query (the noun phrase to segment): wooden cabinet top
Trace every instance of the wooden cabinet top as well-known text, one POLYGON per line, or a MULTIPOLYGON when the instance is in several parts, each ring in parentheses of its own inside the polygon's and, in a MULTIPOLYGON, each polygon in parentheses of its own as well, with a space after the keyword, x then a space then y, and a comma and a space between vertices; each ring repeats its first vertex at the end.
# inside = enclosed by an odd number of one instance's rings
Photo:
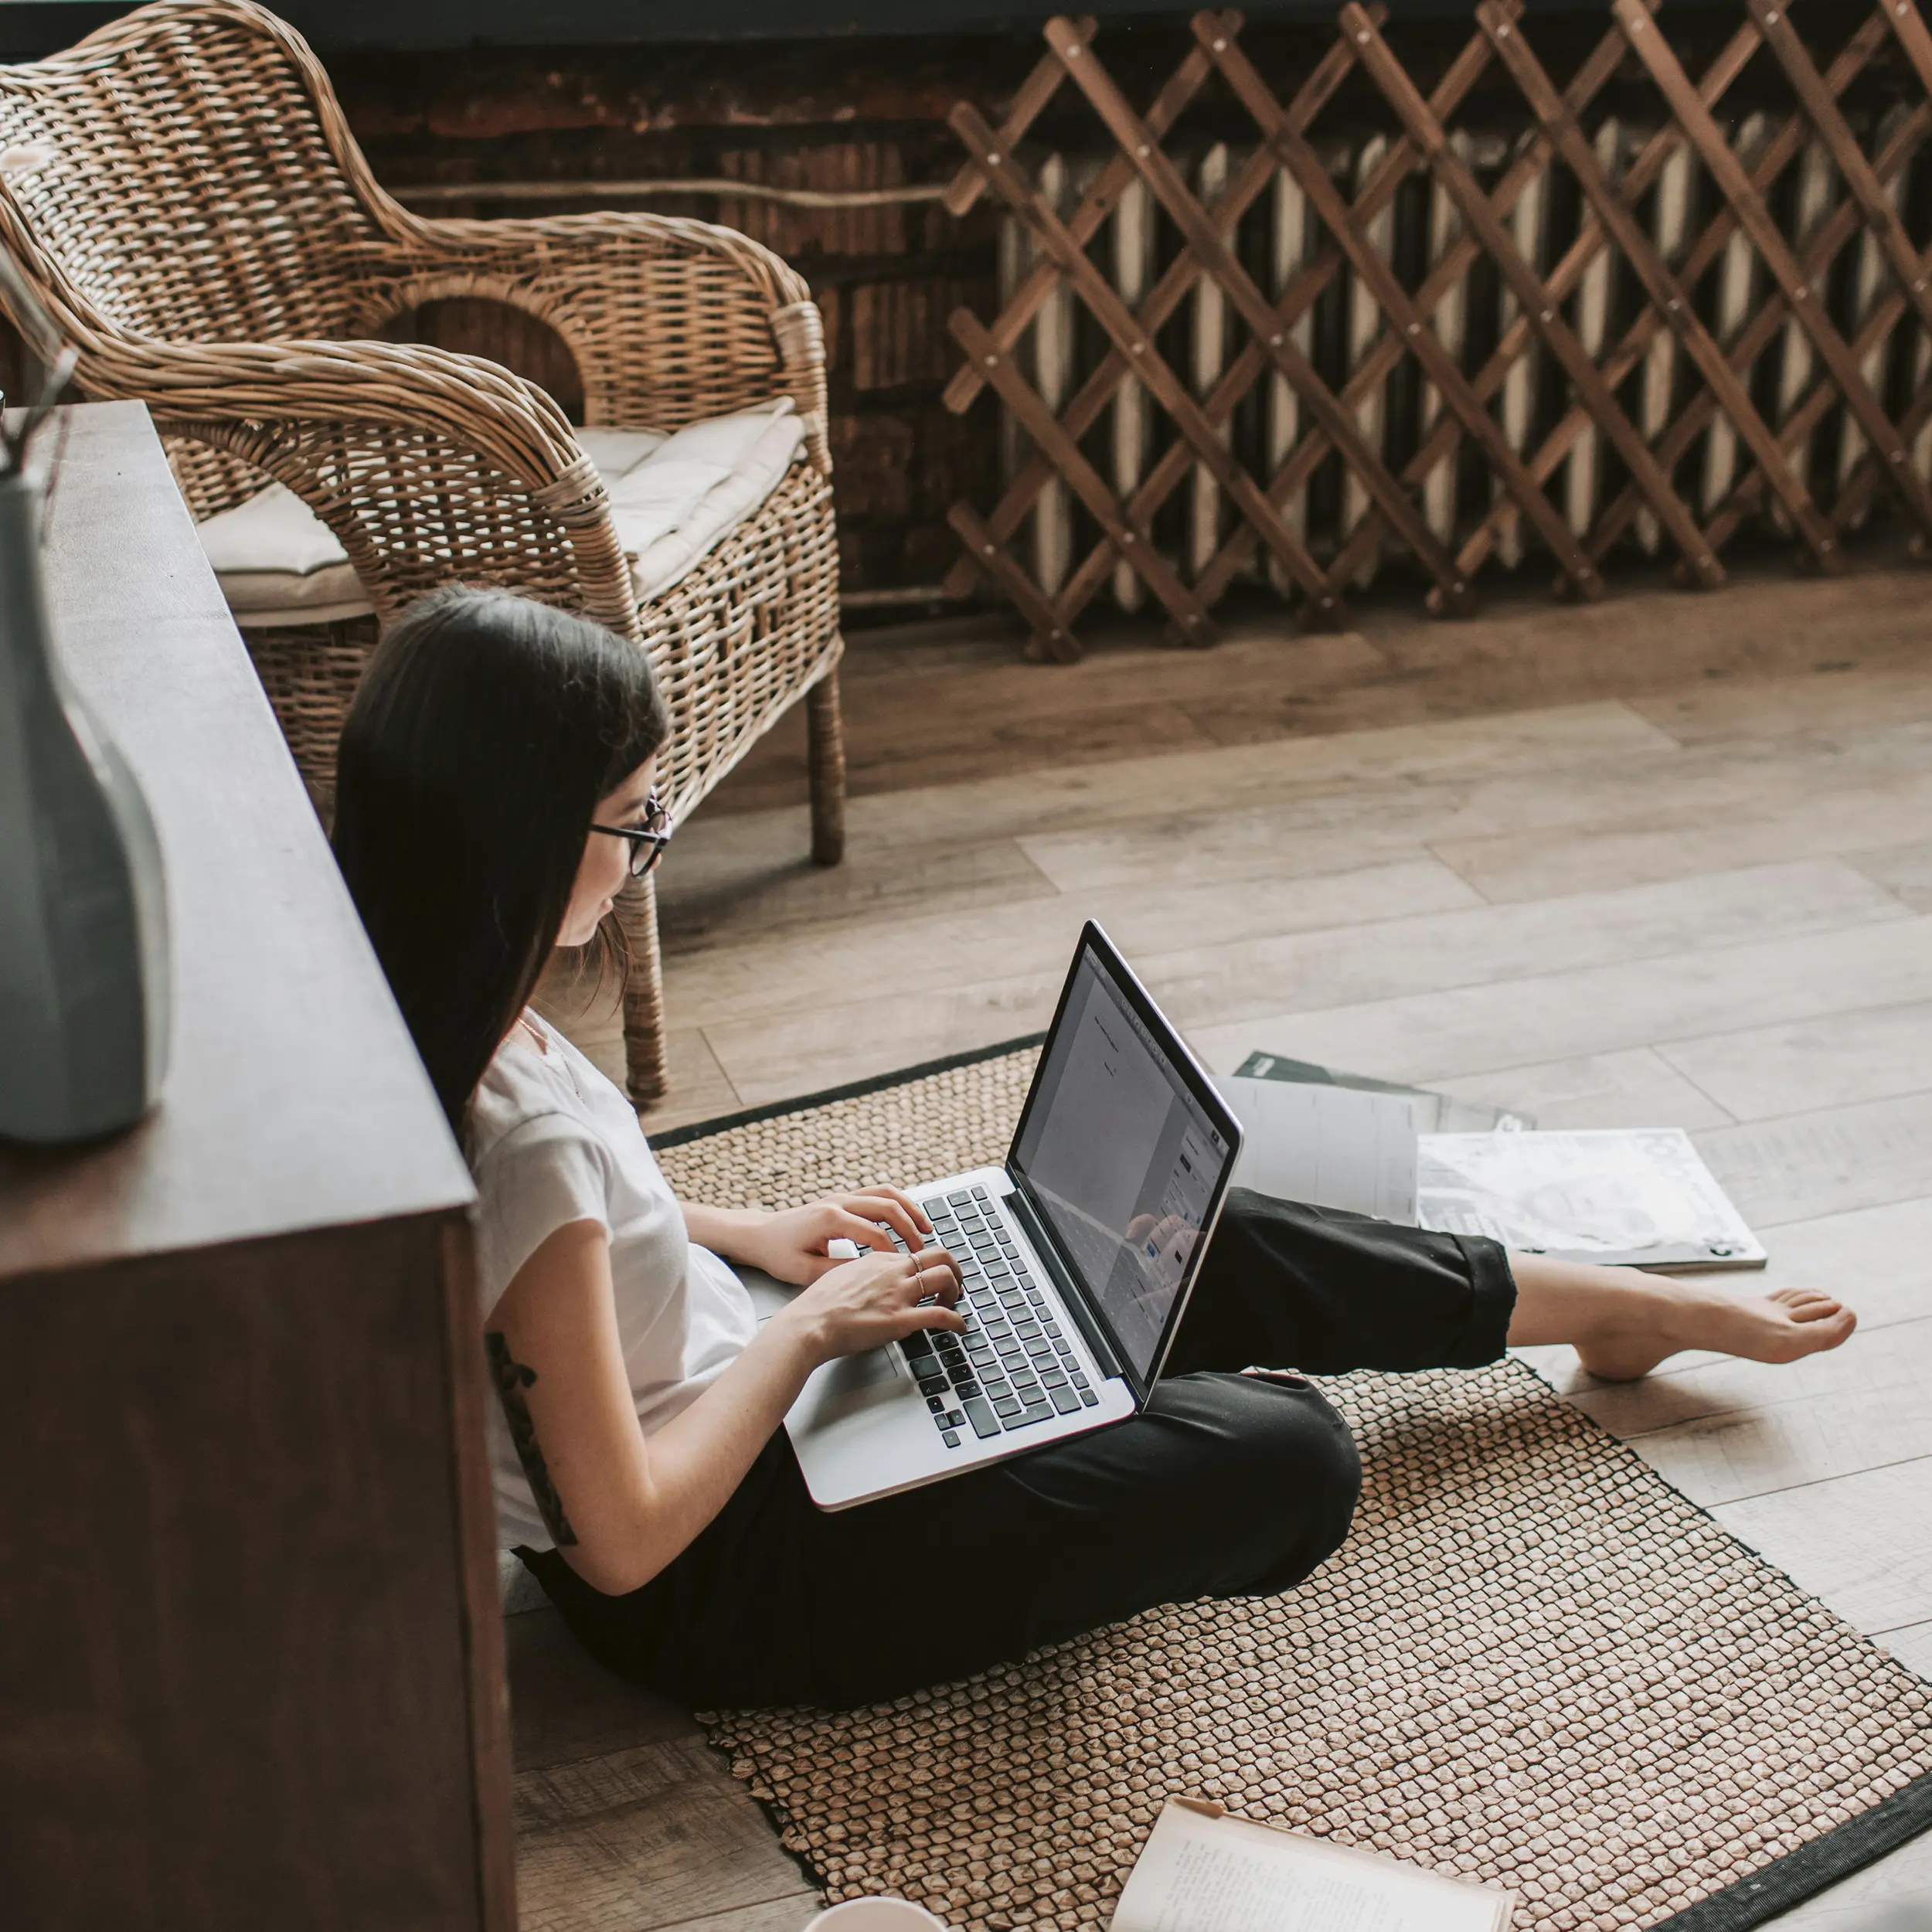
POLYGON ((58 459, 46 514, 45 557, 49 602, 64 665, 141 781, 155 820, 168 872, 175 987, 172 1067, 160 1107, 128 1134, 80 1149, 30 1150, 0 1143, 0 1277, 464 1207, 472 1196, 469 1179, 204 555, 144 406, 118 403, 74 406, 48 428, 40 454, 58 459))

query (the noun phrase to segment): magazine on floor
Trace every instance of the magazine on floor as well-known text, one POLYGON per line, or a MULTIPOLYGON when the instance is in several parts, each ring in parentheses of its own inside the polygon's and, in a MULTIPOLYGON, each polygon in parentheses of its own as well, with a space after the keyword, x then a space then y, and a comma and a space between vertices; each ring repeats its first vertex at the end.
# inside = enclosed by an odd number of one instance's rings
POLYGON ((1767 1255, 1681 1128, 1444 1134, 1420 1136, 1417 1153, 1419 1225, 1441 1231, 1488 1236, 1514 1249, 1611 1265, 1633 1265, 1660 1271, 1762 1267, 1767 1255))
POLYGON ((1166 1803, 1131 1874, 1111 1922, 1111 1932, 1507 1932, 1516 1896, 1498 1887, 1444 1875, 1402 1860, 1230 1815, 1216 1803, 1172 1798, 1166 1803))
POLYGON ((1485 1236, 1521 1251, 1664 1271, 1763 1267, 1767 1253, 1680 1128, 1536 1131, 1529 1116, 1257 1050, 1218 1083, 1247 1131, 1232 1182, 1269 1194, 1444 1232, 1485 1236))

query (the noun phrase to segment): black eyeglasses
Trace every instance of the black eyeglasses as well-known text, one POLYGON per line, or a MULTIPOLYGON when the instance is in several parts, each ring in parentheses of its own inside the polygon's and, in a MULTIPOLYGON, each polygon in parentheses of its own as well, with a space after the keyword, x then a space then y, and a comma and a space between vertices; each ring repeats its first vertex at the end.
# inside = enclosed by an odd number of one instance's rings
POLYGON ((592 824, 590 831, 625 839, 631 843, 629 873, 634 879, 646 876, 657 863, 674 830, 672 818, 653 794, 645 804, 645 824, 641 828, 617 828, 592 824))

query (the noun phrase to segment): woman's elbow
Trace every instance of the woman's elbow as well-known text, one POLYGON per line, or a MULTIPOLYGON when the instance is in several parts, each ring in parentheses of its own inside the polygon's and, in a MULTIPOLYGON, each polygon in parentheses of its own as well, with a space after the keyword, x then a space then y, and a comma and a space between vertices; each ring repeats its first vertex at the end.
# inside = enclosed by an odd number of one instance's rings
POLYGON ((658 1553, 639 1546, 581 1542, 563 1548, 560 1552, 579 1579, 604 1596, 627 1596, 651 1583, 666 1566, 666 1560, 658 1553))

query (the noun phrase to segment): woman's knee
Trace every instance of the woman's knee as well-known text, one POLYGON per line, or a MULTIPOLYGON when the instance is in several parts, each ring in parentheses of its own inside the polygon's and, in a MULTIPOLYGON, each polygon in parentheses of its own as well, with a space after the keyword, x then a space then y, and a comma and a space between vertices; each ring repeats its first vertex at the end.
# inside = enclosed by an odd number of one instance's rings
POLYGON ((1249 1424, 1259 1439, 1256 1451, 1275 1481, 1285 1486, 1304 1504, 1309 1570, 1338 1548, 1348 1532, 1360 1492, 1362 1472, 1357 1446, 1342 1415, 1303 1377, 1278 1372, 1234 1376, 1254 1420, 1249 1424))
POLYGON ((1234 1574, 1221 1594, 1279 1590, 1301 1580, 1340 1547, 1347 1534, 1361 1488, 1361 1467, 1355 1443, 1343 1419, 1304 1378, 1284 1375, 1209 1374, 1183 1377, 1162 1385, 1155 1400, 1158 1409, 1199 1434, 1196 1452, 1203 1451, 1203 1513, 1215 1519, 1234 1574))

